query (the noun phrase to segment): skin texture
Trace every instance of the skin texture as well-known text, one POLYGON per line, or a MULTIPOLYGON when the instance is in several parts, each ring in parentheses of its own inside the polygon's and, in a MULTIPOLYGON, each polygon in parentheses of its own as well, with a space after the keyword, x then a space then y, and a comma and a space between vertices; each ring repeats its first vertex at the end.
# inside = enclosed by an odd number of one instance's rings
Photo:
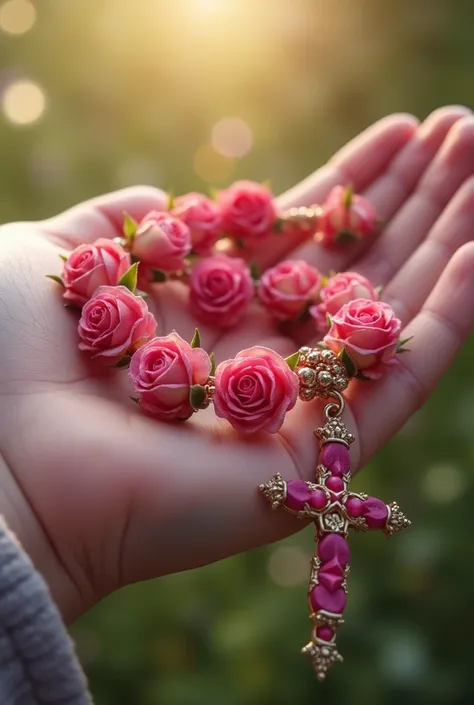
MULTIPOLYGON (((277 470, 287 478, 312 479, 317 456, 311 433, 321 419, 321 404, 297 404, 279 434, 243 438, 207 409, 185 424, 164 424, 143 416, 129 400, 126 372, 97 367, 77 350, 77 316, 63 308, 60 291, 43 275, 61 270, 58 256, 82 242, 119 235, 124 209, 138 220, 150 209, 163 207, 167 197, 157 189, 139 187, 98 198, 44 222, 11 224, 1 227, 0 268, 0 325, 2 344, 0 375, 0 510, 46 579, 66 620, 70 621, 114 589, 131 582, 199 566, 288 535, 302 526, 292 516, 271 512, 255 488, 277 470)), ((354 467, 362 467, 428 397, 474 325, 474 245, 471 241, 474 210, 474 118, 468 110, 454 107, 435 112, 420 127, 411 116, 397 115, 384 119, 347 145, 325 166, 279 199, 282 206, 320 202, 334 184, 352 181, 355 189, 370 198, 388 224, 382 236, 369 248, 331 252, 318 248, 313 242, 277 237, 272 247, 250 253, 267 266, 284 257, 303 258, 324 271, 350 268, 385 286, 383 297, 403 320, 403 337, 415 335, 401 367, 377 383, 351 385, 345 420, 358 439, 351 449, 354 467)), ((287 356, 301 343, 313 343, 314 327, 281 335, 265 312, 255 307, 241 325, 225 333, 200 324, 203 347, 214 350, 218 363, 255 344, 268 346, 287 356)), ((186 309, 186 289, 178 282, 156 287, 149 304, 159 320, 158 335, 175 328, 188 341, 197 323, 186 309)))

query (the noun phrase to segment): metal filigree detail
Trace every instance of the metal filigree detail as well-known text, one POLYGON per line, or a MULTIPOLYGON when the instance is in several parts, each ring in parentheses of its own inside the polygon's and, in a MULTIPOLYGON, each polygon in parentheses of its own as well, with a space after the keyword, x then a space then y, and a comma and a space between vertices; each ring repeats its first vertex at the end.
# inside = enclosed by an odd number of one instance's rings
POLYGON ((406 515, 400 510, 399 505, 395 502, 388 505, 389 512, 384 532, 388 537, 392 537, 396 533, 411 526, 411 521, 407 519, 406 515))
POLYGON ((299 396, 304 401, 308 401, 316 397, 328 400, 336 392, 341 392, 345 390, 350 382, 346 369, 343 364, 332 351, 327 349, 303 347, 299 350, 300 355, 298 364, 295 370, 300 382, 299 396))
POLYGON ((313 588, 319 583, 318 577, 318 573, 321 566, 321 562, 318 556, 313 556, 311 563, 311 569, 309 581, 308 586, 308 593, 310 593, 313 588))
POLYGON ((275 510, 283 505, 286 499, 286 483, 278 472, 266 483, 259 485, 259 489, 262 493, 267 501, 271 504, 271 508, 275 510))
POLYGON ((326 531, 338 533, 344 532, 345 528, 346 521, 338 512, 334 512, 330 514, 323 515, 322 520, 325 532, 326 531))
POLYGON ((296 225, 300 228, 313 233, 316 229, 323 209, 318 205, 313 205, 308 207, 293 207, 280 214, 280 220, 285 224, 289 224, 296 225))
POLYGON ((317 437, 321 447, 327 443, 334 442, 338 442, 342 443, 348 447, 356 440, 353 434, 349 432, 340 418, 335 418, 326 422, 325 424, 314 431, 314 435, 317 437))
POLYGON ((360 517, 353 518, 355 517, 350 518, 350 523, 351 527, 357 531, 368 531, 370 527, 369 527, 365 518, 366 517, 360 516, 360 517))
POLYGON ((341 586, 347 594, 348 591, 348 587, 347 583, 348 579, 348 576, 350 572, 350 567, 348 564, 345 569, 344 578, 344 579, 341 586))
POLYGON ((343 661, 343 657, 338 652, 335 644, 329 643, 316 643, 311 641, 302 649, 301 653, 309 657, 311 661, 316 674, 317 679, 321 681, 325 679, 327 671, 334 665, 343 661))
POLYGON ((316 629, 322 626, 326 626, 335 632, 340 627, 345 623, 344 619, 341 615, 328 612, 321 609, 319 612, 311 614, 310 618, 314 621, 316 629))

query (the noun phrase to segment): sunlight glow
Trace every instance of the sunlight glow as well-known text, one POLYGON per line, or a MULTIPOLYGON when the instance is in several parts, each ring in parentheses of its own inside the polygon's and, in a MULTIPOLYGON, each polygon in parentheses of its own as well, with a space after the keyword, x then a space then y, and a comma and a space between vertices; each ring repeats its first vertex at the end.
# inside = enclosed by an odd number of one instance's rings
POLYGON ((24 125, 36 122, 42 115, 46 106, 46 101, 44 92, 40 86, 32 81, 28 80, 19 80, 9 85, 5 90, 2 97, 1 104, 2 109, 7 119, 11 122, 18 125, 24 125))
POLYGON ((9 34, 16 35, 21 35, 26 33, 34 26, 36 19, 36 10, 32 3, 28 0, 8 0, 0 6, 0 29, 9 34))

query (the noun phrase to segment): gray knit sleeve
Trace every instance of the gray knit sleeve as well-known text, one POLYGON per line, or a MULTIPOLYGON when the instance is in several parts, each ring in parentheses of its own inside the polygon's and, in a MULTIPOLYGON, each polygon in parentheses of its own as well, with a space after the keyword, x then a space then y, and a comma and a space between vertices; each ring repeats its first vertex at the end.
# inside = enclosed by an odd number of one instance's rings
POLYGON ((51 599, 47 586, 17 542, 0 517, 0 705, 91 705, 84 676, 76 659, 72 642, 68 636, 58 611, 51 599))

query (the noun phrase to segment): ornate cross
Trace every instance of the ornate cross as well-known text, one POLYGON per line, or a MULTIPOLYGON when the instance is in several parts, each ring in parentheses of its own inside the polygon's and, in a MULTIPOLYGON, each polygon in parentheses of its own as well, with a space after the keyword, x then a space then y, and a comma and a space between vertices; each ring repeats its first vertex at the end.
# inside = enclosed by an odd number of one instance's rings
POLYGON ((310 519, 316 524, 316 553, 312 560, 308 592, 308 601, 313 627, 309 643, 302 649, 302 653, 310 657, 318 679, 323 681, 329 668, 343 659, 337 650, 335 641, 337 629, 344 623, 342 615, 346 606, 347 576, 349 569, 349 548, 347 540, 349 527, 361 531, 380 529, 389 537, 411 524, 395 502, 387 505, 377 498, 349 491, 349 483, 351 478, 349 446, 355 439, 346 429, 340 418, 331 417, 330 412, 331 403, 326 409, 327 423, 314 432, 320 443, 319 462, 314 483, 297 480, 285 481, 279 473, 259 488, 274 510, 280 507, 302 519, 310 519))

